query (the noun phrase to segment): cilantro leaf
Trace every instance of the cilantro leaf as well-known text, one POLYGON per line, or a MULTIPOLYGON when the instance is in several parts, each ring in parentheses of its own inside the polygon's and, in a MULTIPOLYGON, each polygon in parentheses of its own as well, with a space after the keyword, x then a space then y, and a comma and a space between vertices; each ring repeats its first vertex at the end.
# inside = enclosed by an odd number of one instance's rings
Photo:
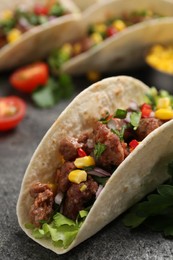
POLYGON ((114 114, 114 117, 118 118, 123 119, 125 118, 127 114, 127 110, 119 109, 117 109, 114 114))
POLYGON ((139 112, 132 112, 130 116, 130 121, 131 125, 135 128, 133 129, 136 130, 139 124, 141 118, 141 114, 143 113, 139 112))
POLYGON ((58 79, 54 78, 50 78, 45 86, 42 86, 36 89, 32 94, 32 99, 37 106, 43 108, 49 108, 57 104, 58 102, 59 101, 64 98, 68 98, 73 94, 74 90, 74 88, 71 79, 68 75, 64 74, 61 75, 60 74, 58 79))
POLYGON ((126 128, 126 125, 123 125, 121 129, 122 130, 111 129, 111 133, 112 132, 118 136, 121 142, 122 141, 124 140, 124 132, 126 128))
POLYGON ((105 150, 106 149, 106 145, 99 142, 100 143, 95 144, 94 151, 94 155, 96 159, 100 159, 99 158, 105 150))

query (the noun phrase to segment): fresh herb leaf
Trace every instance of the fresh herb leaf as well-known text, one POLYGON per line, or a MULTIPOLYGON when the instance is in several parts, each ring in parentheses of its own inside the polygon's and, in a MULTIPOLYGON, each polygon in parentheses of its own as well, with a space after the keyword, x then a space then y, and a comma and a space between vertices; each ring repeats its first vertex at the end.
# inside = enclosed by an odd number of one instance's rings
POLYGON ((104 177, 92 176, 95 181, 99 184, 105 186, 106 182, 108 181, 109 177, 104 177))
POLYGON ((127 112, 127 110, 119 109, 117 109, 114 114, 114 117, 122 119, 126 118, 127 112))
POLYGON ((141 114, 143 113, 140 112, 132 112, 130 116, 130 122, 134 129, 135 130, 136 130, 139 124, 141 118, 141 114))
POLYGON ((106 149, 106 145, 99 142, 100 143, 95 144, 94 151, 94 155, 96 159, 100 159, 99 158, 105 150, 106 149))
POLYGON ((58 79, 54 78, 50 78, 45 86, 40 87, 35 90, 32 94, 32 99, 36 105, 42 108, 49 108, 53 106, 58 103, 61 99, 68 98, 73 94, 74 90, 74 88, 71 79, 68 75, 63 74, 61 75, 60 75, 58 79))
POLYGON ((124 132, 126 128, 126 125, 123 125, 121 129, 122 130, 111 129, 111 133, 112 132, 118 136, 121 142, 122 141, 124 140, 124 132))
POLYGON ((111 117, 108 111, 107 110, 105 117, 101 117, 99 121, 103 123, 101 124, 107 124, 111 118, 111 117))

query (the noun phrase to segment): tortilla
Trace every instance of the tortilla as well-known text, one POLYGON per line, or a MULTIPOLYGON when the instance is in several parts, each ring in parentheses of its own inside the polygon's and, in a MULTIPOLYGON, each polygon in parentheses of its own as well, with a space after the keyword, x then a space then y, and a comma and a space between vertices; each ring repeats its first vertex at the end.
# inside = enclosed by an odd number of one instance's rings
POLYGON ((157 187, 157 185, 162 183, 168 178, 167 171, 167 166, 173 153, 173 119, 158 128, 148 135, 124 161, 120 165, 114 172, 108 181, 105 187, 93 205, 89 213, 76 238, 67 249, 59 248, 53 246, 51 241, 42 239, 36 239, 32 237, 30 230, 26 229, 25 224, 29 222, 29 218, 28 214, 32 203, 32 199, 29 194, 30 185, 37 181, 44 183, 51 181, 56 170, 61 163, 61 157, 58 153, 59 145, 61 138, 68 136, 78 136, 83 130, 92 129, 93 119, 99 119, 103 108, 111 112, 119 108, 127 108, 131 100, 135 100, 138 104, 143 104, 143 96, 149 89, 144 83, 134 78, 126 76, 119 76, 117 77, 111 77, 100 81, 92 85, 77 96, 62 113, 58 118, 44 137, 34 154, 25 173, 21 188, 17 205, 17 213, 19 224, 26 234, 38 243, 58 254, 62 254, 67 252, 80 243, 93 235, 131 206, 157 187))
POLYGON ((73 1, 80 9, 82 11, 86 10, 88 8, 93 6, 93 4, 95 4, 99 2, 99 0, 84 0, 86 1, 80 0, 73 0, 73 1))
MULTIPOLYGON (((77 37, 79 31, 77 22, 80 17, 80 12, 77 6, 70 0, 60 0, 61 4, 68 10, 70 11, 70 14, 65 15, 57 18, 42 25, 36 26, 23 34, 22 35, 19 40, 17 40, 13 43, 8 44, 0 49, 0 70, 11 69, 16 67, 22 65, 42 59, 46 57, 50 52, 54 48, 59 44, 63 44, 65 40, 66 41, 73 40, 73 37, 77 37), (75 27, 75 31, 71 35, 71 30, 72 32, 75 27)), ((13 10, 20 6, 29 9, 38 1, 32 0, 26 0, 24 5, 22 0, 14 0, 12 6, 10 0, 8 1, 0 1, 0 8, 1 12, 8 9, 13 10)), ((39 3, 44 3, 49 1, 43 0, 39 3)))
MULTIPOLYGON (((128 69, 130 67, 137 67, 144 64, 143 57, 145 52, 148 47, 157 42, 166 43, 172 42, 172 37, 170 33, 173 25, 173 18, 158 18, 136 24, 128 27, 124 30, 105 40, 101 43, 85 52, 71 59, 62 66, 61 70, 72 75, 83 74, 89 70, 93 70, 101 72, 105 72, 114 71, 118 72, 124 69, 128 69)), ((83 12, 83 34, 86 34, 88 26, 95 23, 104 21, 108 15, 114 17, 122 16, 120 15, 125 12, 129 13, 135 10, 151 9, 151 10, 164 16, 171 17, 173 16, 173 2, 164 0, 151 0, 141 1, 135 0, 131 1, 127 0, 122 1, 120 0, 115 1, 111 0, 107 1, 101 2, 92 6, 83 12)))

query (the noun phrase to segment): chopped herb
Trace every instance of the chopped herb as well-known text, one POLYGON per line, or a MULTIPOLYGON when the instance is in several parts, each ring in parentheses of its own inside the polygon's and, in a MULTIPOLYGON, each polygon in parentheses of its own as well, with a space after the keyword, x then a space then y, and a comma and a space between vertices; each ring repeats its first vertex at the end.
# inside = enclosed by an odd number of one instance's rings
POLYGON ((105 117, 100 118, 100 120, 98 120, 104 124, 107 124, 111 118, 111 117, 108 111, 107 110, 105 117))
POLYGON ((106 145, 101 143, 97 143, 96 145, 95 143, 94 151, 94 155, 96 159, 100 159, 99 158, 105 150, 106 149, 106 145))
POLYGON ((126 125, 123 125, 121 129, 122 130, 117 130, 111 129, 111 133, 112 132, 118 136, 121 142, 122 141, 124 140, 124 132, 126 128, 126 125))
POLYGON ((126 118, 127 112, 127 110, 119 109, 118 108, 115 112, 114 117, 122 119, 126 118))
POLYGON ((133 129, 136 130, 139 124, 141 117, 141 112, 132 112, 130 116, 130 121, 131 125, 135 128, 133 129))
POLYGON ((42 86, 36 89, 32 94, 32 98, 35 104, 40 107, 43 108, 49 108, 53 106, 59 102, 57 101, 59 101, 64 98, 68 98, 73 94, 74 90, 74 88, 71 79, 68 75, 62 74, 61 76, 60 74, 58 79, 52 78, 50 78, 45 86, 42 86))
POLYGON ((106 183, 110 177, 104 177, 92 176, 95 181, 99 184, 105 186, 106 183))

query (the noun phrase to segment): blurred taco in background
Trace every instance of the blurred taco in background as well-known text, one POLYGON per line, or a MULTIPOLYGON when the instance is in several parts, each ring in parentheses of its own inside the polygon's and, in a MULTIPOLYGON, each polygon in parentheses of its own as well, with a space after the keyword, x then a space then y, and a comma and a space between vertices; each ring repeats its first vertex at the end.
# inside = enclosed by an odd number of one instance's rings
POLYGON ((73 0, 73 1, 80 9, 82 11, 86 10, 86 9, 94 4, 99 2, 101 0, 84 0, 86 1, 80 0, 73 0))
MULTIPOLYGON (((24 1, 14 0, 12 6, 11 1, 2 1, 0 4, 0 69, 6 69, 26 63, 29 59, 31 62, 34 58, 37 59, 45 57, 47 51, 51 49, 54 45, 48 42, 50 41, 57 42, 57 38, 56 33, 60 34, 58 27, 64 24, 64 28, 69 23, 68 20, 72 19, 72 24, 74 19, 73 14, 75 13, 79 13, 78 7, 70 0, 56 0, 24 1), (41 52, 39 44, 45 46, 45 52, 41 46, 41 48, 41 52), (47 34, 47 30, 51 30, 52 27, 52 33, 47 35, 47 34), (49 35, 49 39, 45 37, 49 35), (57 33, 56 31, 56 26, 57 27, 57 33)), ((61 28, 61 33, 63 32, 63 28, 61 28)))
POLYGON ((128 68, 131 64, 133 66, 141 63, 142 49, 157 40, 166 41, 171 39, 169 27, 166 30, 167 22, 170 28, 170 23, 165 21, 166 17, 173 17, 173 2, 162 0, 148 0, 143 2, 135 0, 129 1, 130 0, 118 1, 110 1, 100 2, 91 6, 85 12, 84 10, 82 18, 83 20, 82 37, 74 40, 74 41, 65 43, 59 48, 55 49, 49 57, 49 62, 51 67, 54 72, 61 70, 71 74, 80 74, 85 73, 89 70, 97 70, 103 72, 128 68), (159 26, 161 26, 160 30, 163 34, 158 34, 159 26))
POLYGON ((22 184, 17 205, 17 213, 19 224, 26 234, 41 245, 59 254, 63 254, 93 235, 131 206, 157 187, 161 183, 168 179, 167 167, 173 155, 173 108, 173 97, 168 94, 163 96, 154 89, 151 89, 139 80, 125 76, 118 76, 105 79, 93 84, 78 95, 61 114, 44 137, 34 154, 26 171, 22 184))

